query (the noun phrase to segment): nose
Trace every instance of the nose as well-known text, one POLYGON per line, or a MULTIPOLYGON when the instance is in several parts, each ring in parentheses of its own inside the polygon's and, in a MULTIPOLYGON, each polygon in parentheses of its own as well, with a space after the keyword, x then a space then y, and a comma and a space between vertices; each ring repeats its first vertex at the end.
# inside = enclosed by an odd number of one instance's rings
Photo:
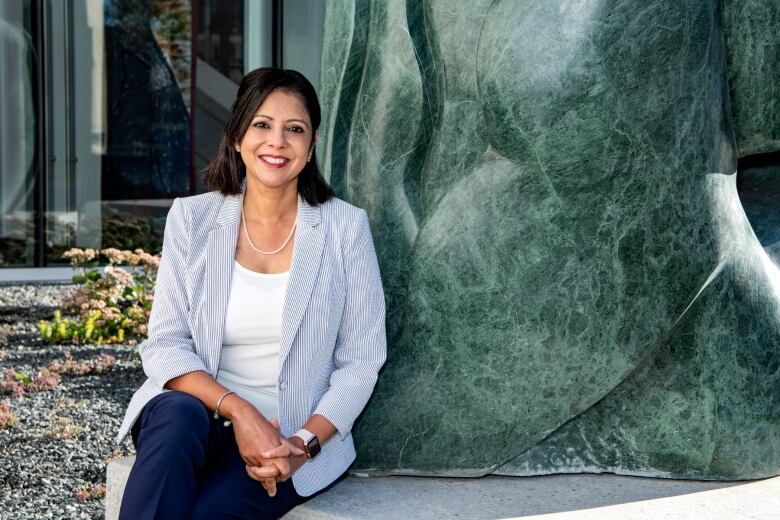
POLYGON ((277 148, 282 148, 286 147, 287 142, 286 135, 284 128, 273 128, 270 132, 268 136, 268 145, 277 148))

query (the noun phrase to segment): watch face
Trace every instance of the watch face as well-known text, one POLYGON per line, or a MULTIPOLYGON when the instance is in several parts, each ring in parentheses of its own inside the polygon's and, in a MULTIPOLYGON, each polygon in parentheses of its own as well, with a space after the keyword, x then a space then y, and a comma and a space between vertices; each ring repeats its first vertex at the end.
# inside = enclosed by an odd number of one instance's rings
POLYGON ((312 458, 316 456, 321 450, 318 438, 314 436, 307 445, 307 449, 309 453, 309 457, 312 458))

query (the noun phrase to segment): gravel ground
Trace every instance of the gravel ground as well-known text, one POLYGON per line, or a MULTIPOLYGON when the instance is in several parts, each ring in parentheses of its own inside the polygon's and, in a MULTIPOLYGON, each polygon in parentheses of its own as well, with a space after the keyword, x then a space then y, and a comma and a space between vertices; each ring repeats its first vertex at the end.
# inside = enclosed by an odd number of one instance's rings
POLYGON ((27 373, 37 373, 54 359, 64 359, 65 352, 70 352, 75 360, 94 358, 103 352, 116 356, 116 364, 104 374, 81 376, 64 376, 56 389, 18 397, 0 394, 0 399, 10 404, 11 410, 18 418, 18 424, 0 429, 0 519, 42 518, 71 519, 102 519, 104 515, 104 498, 95 498, 85 501, 77 499, 76 492, 86 486, 105 484, 107 462, 113 458, 131 454, 133 450, 129 440, 117 447, 113 440, 133 391, 141 384, 144 378, 136 347, 127 345, 55 346, 46 345, 38 337, 38 321, 51 318, 60 298, 73 286, 65 285, 16 285, 0 287, 0 327, 9 330, 7 345, 0 344, 0 372, 8 368, 27 373))

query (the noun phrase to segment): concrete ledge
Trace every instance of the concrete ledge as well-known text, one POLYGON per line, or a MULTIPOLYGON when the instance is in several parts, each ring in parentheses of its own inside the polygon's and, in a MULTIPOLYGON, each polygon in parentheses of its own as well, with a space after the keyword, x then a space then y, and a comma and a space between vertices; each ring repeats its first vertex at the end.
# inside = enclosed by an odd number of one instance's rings
MULTIPOLYGON (((780 477, 758 481, 740 482, 711 482, 656 479, 609 475, 580 474, 531 477, 488 477, 472 479, 408 477, 349 477, 329 491, 296 508, 285 516, 284 520, 384 520, 406 518, 429 520, 460 518, 471 520, 488 520, 521 518, 559 520, 651 519, 656 520, 740 520, 780 518, 780 477)), ((106 520, 117 520, 124 485, 133 459, 122 459, 109 464, 107 477, 106 520)))
POLYGON ((119 516, 119 510, 126 483, 131 469, 136 457, 128 457, 109 462, 107 467, 105 505, 105 516, 106 520, 117 520, 119 516))
POLYGON ((53 267, 51 268, 4 268, 0 269, 0 285, 8 284, 31 283, 37 283, 41 282, 50 283, 72 283, 72 278, 76 271, 71 267, 53 267))

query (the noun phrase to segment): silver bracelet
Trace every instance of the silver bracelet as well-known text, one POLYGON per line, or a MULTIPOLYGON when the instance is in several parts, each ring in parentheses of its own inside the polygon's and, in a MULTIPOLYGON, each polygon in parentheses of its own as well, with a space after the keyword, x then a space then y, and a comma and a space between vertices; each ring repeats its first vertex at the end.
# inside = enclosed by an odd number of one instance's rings
MULTIPOLYGON (((224 398, 231 394, 235 394, 235 392, 231 391, 226 391, 218 400, 215 409, 213 413, 213 418, 215 419, 219 419, 220 415, 219 410, 219 408, 224 398)), ((229 425, 229 421, 225 421, 228 422, 229 425)))

